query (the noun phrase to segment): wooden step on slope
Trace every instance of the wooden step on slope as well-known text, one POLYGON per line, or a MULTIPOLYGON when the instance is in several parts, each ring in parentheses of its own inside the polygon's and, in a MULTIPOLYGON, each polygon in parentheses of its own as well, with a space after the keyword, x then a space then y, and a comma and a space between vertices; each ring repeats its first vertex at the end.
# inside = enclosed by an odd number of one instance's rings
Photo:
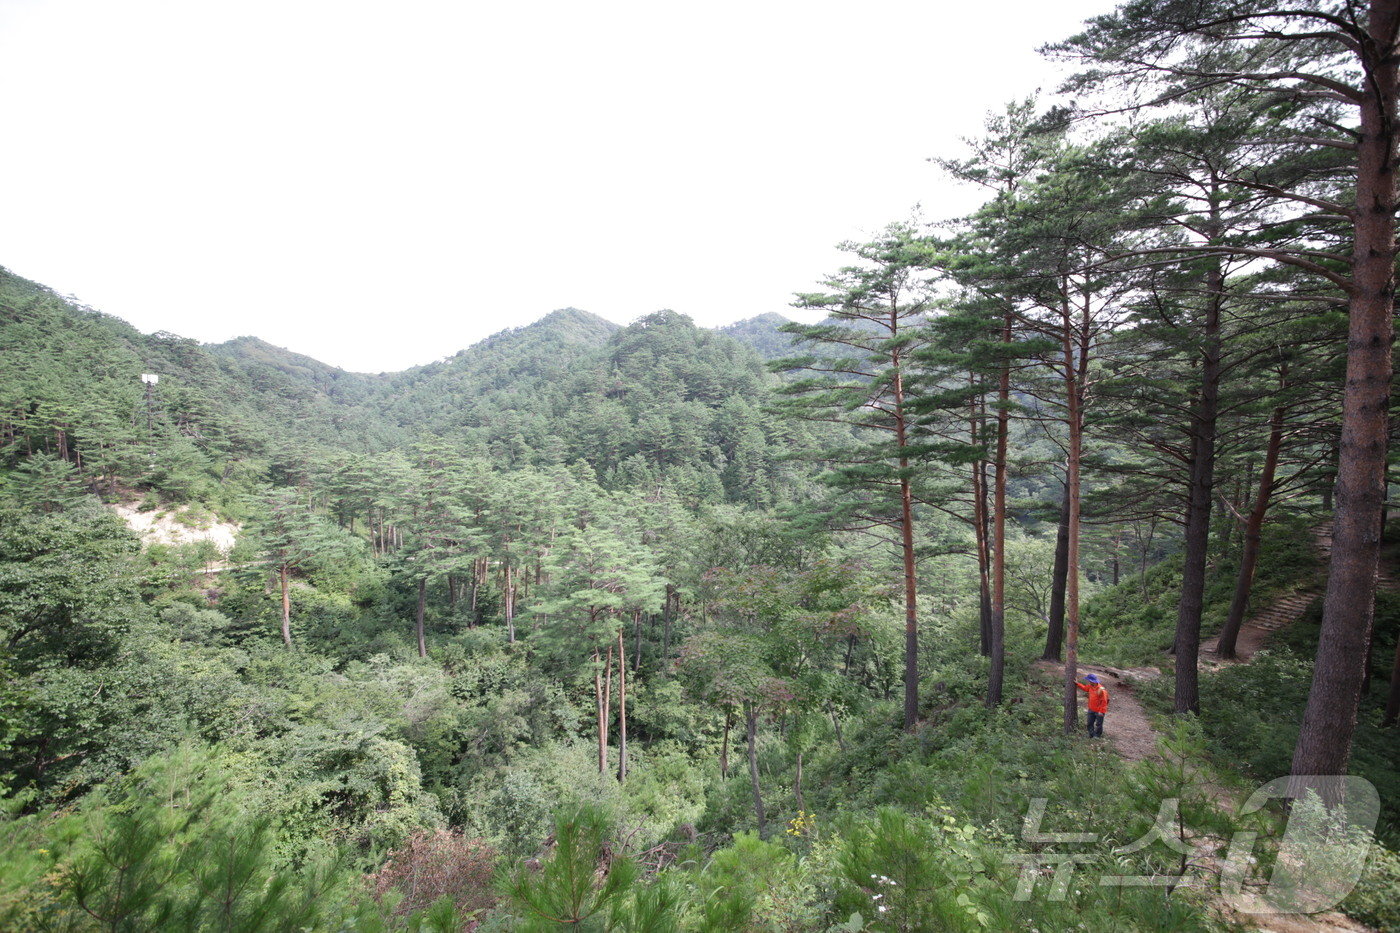
POLYGON ((1317 588, 1287 594, 1277 598, 1263 609, 1248 619, 1245 624, 1270 632, 1275 632, 1301 619, 1315 600, 1322 594, 1317 588))
MULTIPOLYGON (((1241 659, 1246 660, 1265 644, 1274 633, 1299 621, 1315 601, 1321 597, 1323 590, 1321 583, 1278 596, 1247 616, 1241 628, 1237 650, 1241 659)), ((1324 570, 1329 559, 1332 541, 1332 522, 1330 519, 1312 526, 1313 541, 1324 570)), ((1204 641, 1201 647, 1203 652, 1214 653, 1219 636, 1204 641)))
MULTIPOLYGON (((1324 579, 1326 574, 1327 565, 1330 560, 1333 538, 1334 522, 1330 519, 1313 527, 1316 547, 1323 563, 1324 579)), ((1383 553, 1378 570, 1377 584, 1379 589, 1394 592, 1400 591, 1400 578, 1396 574, 1396 569, 1388 564, 1383 553)))

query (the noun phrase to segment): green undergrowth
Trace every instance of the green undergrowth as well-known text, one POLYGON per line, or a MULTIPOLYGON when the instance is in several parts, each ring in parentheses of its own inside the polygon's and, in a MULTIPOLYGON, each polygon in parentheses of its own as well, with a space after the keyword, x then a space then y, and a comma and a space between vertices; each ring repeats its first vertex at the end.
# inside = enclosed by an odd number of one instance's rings
MULTIPOLYGON (((1170 666, 1182 572, 1182 555, 1178 553, 1113 587, 1101 590, 1083 604, 1080 650, 1086 660, 1118 666, 1170 666)), ((1311 530, 1311 519, 1304 516, 1289 516, 1265 526, 1250 602, 1251 611, 1258 610, 1286 593, 1317 584, 1322 572, 1311 530)), ((1209 555, 1202 619, 1202 639, 1213 637, 1224 624, 1232 601, 1238 570, 1239 546, 1232 538, 1228 551, 1209 555)))
MULTIPOLYGON (((1311 682, 1323 608, 1321 599, 1315 601, 1298 621, 1274 634, 1268 645, 1247 663, 1200 671, 1201 723, 1212 757, 1248 780, 1265 781, 1288 773, 1311 682)), ((1383 803, 1379 834, 1393 847, 1400 845, 1400 771, 1394 749, 1397 732, 1381 726, 1397 638, 1400 634, 1400 593, 1382 590, 1377 594, 1370 682, 1361 703, 1353 749, 1351 770, 1377 786, 1383 803)), ((1261 560, 1260 577, 1265 592, 1285 592, 1300 588, 1315 577, 1290 578, 1287 573, 1316 565, 1310 537, 1301 537, 1306 525, 1300 522, 1295 525, 1295 537, 1271 542, 1281 553, 1268 562, 1261 560), (1313 565, 1304 560, 1304 555, 1313 555, 1313 565)), ((1171 711, 1172 679, 1168 676, 1136 688, 1149 707, 1164 715, 1171 711)), ((1384 560, 1394 563, 1398 543, 1388 540, 1384 560)))
MULTIPOLYGON (((1150 834, 1164 799, 1180 799, 1182 819, 1192 839, 1227 836, 1232 825, 1210 806, 1194 770, 1151 763, 1128 766, 1106 745, 1063 736, 1056 698, 1016 674, 1007 684, 1016 701, 990 715, 973 699, 934 698, 931 717, 912 735, 899 730, 896 705, 877 706, 846 725, 844 748, 829 734, 807 752, 802 809, 796 805, 791 737, 773 728, 760 748, 758 771, 769 819, 765 836, 754 825, 749 777, 742 765, 712 787, 697 840, 675 849, 676 861, 657 875, 628 862, 604 883, 582 884, 594 862, 587 852, 608 852, 618 836, 598 827, 608 814, 594 802, 561 810, 554 837, 572 839, 549 854, 540 870, 506 869, 507 903, 482 929, 551 930, 550 917, 583 929, 835 931, 1081 929, 1089 916, 1094 930, 1224 930, 1208 909, 1209 890, 1183 887, 1166 897, 1160 887, 1101 885, 1104 875, 1163 876, 1178 869, 1179 856, 1159 844, 1127 855, 1122 850, 1150 834), (1089 833, 1088 841, 1048 841, 1048 833, 1089 833), (1053 875, 1065 865, 1063 889, 1055 890, 1053 875), (1039 805, 1044 817, 1027 826, 1026 817, 1039 805)), ((1176 735, 1184 759, 1200 757, 1200 736, 1176 735)))

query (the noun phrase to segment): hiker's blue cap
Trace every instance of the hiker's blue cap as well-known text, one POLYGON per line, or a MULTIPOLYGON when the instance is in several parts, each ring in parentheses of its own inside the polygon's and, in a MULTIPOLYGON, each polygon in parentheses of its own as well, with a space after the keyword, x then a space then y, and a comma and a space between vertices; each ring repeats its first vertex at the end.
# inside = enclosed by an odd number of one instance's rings
POLYGON ((1096 674, 1090 673, 1084 676, 1087 682, 1096 684, 1100 682, 1096 674))

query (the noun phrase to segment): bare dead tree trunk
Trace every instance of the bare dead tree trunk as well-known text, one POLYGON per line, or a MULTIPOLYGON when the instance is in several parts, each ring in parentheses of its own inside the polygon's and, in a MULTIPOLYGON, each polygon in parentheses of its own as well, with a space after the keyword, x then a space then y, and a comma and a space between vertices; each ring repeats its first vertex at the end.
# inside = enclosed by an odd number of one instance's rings
POLYGON ((279 578, 280 582, 282 615, 281 622, 281 632, 286 646, 291 647, 292 641, 290 625, 289 567, 283 563, 279 568, 279 578))
POLYGON ((1365 656, 1373 621, 1386 478, 1387 420, 1391 381, 1395 276, 1397 37, 1400 33, 1400 4, 1394 0, 1373 0, 1361 49, 1365 73, 1357 147, 1356 215, 1352 286, 1349 302, 1348 348, 1331 559, 1312 683, 1292 763, 1293 775, 1342 775, 1347 771, 1356 724, 1365 656))
POLYGON ((796 757, 796 763, 794 783, 794 791, 796 804, 799 812, 805 812, 805 804, 802 785, 803 771, 803 759, 804 753, 800 750, 796 757))

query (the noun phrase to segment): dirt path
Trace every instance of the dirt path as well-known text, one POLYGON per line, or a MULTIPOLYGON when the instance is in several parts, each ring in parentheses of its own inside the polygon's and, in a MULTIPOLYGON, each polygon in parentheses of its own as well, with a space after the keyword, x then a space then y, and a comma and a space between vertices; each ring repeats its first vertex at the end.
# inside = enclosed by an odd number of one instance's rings
MULTIPOLYGON (((1162 674, 1154 668, 1121 669, 1098 665, 1081 663, 1076 667, 1081 679, 1085 673, 1093 672, 1099 676, 1103 684, 1109 691, 1109 710, 1105 717, 1103 735, 1121 757, 1131 762, 1160 757, 1157 746, 1160 733, 1153 727, 1145 710, 1131 690, 1130 683, 1158 678, 1162 674)), ((1052 675, 1056 684, 1063 684, 1064 664, 1042 660, 1035 663, 1036 668, 1052 675)), ((1081 729, 1084 724, 1081 713, 1081 729)))
MULTIPOLYGON (((1155 667, 1119 668, 1098 664, 1078 664, 1079 675, 1095 672, 1109 691, 1109 712, 1103 721, 1103 735, 1125 762, 1137 762, 1163 758, 1157 742, 1161 736, 1133 692, 1133 685, 1163 676, 1155 667)), ((1335 911, 1310 915, 1303 913, 1240 913, 1223 902, 1217 905, 1223 919, 1259 933, 1376 933, 1373 929, 1335 911)), ((1279 597, 1253 616, 1240 628, 1237 663, 1246 664, 1275 631, 1296 622, 1323 591, 1321 587, 1312 587, 1279 597)), ((1241 803, 1212 781, 1204 788, 1221 810, 1232 811, 1241 803)), ((1331 523, 1316 527, 1317 545, 1325 566, 1331 550, 1331 523)), ((1054 684, 1064 684, 1064 664, 1038 660, 1035 667, 1054 678, 1054 684)), ((1215 639, 1200 645, 1203 664, 1229 664, 1214 656, 1215 639)), ((1382 586, 1400 587, 1400 583, 1382 578, 1382 586)))
MULTIPOLYGON (((1109 710, 1104 723, 1104 736, 1118 755, 1126 761, 1160 760, 1162 756, 1157 743, 1162 734, 1155 729, 1146 711, 1133 692, 1132 685, 1161 677, 1161 671, 1151 667, 1122 669, 1102 665, 1081 663, 1077 667, 1079 674, 1095 672, 1110 692, 1109 710)), ((1241 914, 1221 901, 1217 906, 1222 917, 1235 924, 1264 933, 1376 933, 1369 928, 1335 911, 1312 915, 1241 914)), ((1213 782, 1207 782, 1204 789, 1222 810, 1233 811, 1241 803, 1213 782)), ((1037 669, 1052 676, 1054 685, 1063 685, 1064 664, 1042 660, 1035 663, 1037 669)))

